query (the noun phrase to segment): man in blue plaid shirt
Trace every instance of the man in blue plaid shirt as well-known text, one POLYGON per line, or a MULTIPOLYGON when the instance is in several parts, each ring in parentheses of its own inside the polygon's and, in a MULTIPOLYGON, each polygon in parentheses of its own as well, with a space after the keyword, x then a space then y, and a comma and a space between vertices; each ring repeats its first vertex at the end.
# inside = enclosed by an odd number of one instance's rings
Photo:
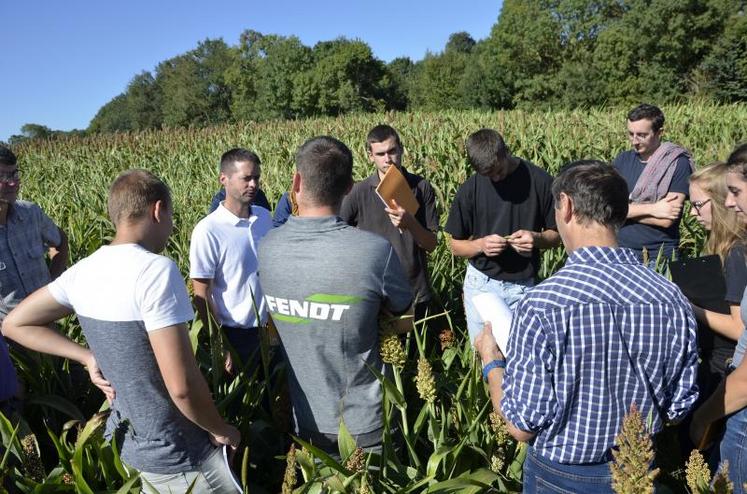
POLYGON ((513 437, 531 444, 524 468, 524 492, 535 492, 544 486, 558 492, 612 492, 608 461, 612 460, 611 449, 625 415, 634 403, 645 417, 652 416, 651 434, 658 432, 665 422, 676 422, 686 415, 697 399, 696 373, 697 369, 696 326, 689 303, 674 284, 642 265, 633 251, 617 247, 617 230, 625 222, 628 206, 628 188, 623 178, 608 164, 596 161, 580 161, 566 166, 554 181, 552 189, 558 229, 569 256, 564 268, 528 292, 515 309, 505 361, 488 324, 476 341, 495 410, 501 412, 513 437))

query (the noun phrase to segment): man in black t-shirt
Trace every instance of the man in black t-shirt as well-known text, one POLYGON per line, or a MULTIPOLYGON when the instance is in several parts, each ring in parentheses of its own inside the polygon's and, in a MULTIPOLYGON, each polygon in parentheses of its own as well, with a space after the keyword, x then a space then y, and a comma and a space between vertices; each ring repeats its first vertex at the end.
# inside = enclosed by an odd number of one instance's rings
POLYGON ((450 247, 454 255, 469 258, 464 284, 464 306, 470 337, 473 341, 482 329, 483 323, 472 302, 472 297, 485 292, 497 293, 512 310, 528 288, 534 285, 539 266, 539 250, 559 245, 560 239, 556 227, 551 189, 552 177, 546 172, 530 162, 511 155, 501 135, 493 129, 482 129, 467 138, 466 147, 470 163, 476 172, 458 190, 445 227, 446 232, 450 234, 450 247))
POLYGON ((433 188, 424 178, 407 171, 401 164, 403 149, 399 136, 395 129, 388 125, 378 125, 369 132, 366 143, 370 161, 374 164, 376 169, 371 176, 355 184, 350 192, 344 198, 339 216, 348 224, 377 234, 387 239, 394 249, 407 275, 415 296, 414 314, 417 321, 425 316, 432 299, 427 264, 427 253, 432 252, 437 245, 437 235, 439 219, 435 204, 435 194, 433 188), (419 205, 417 212, 413 216, 400 206, 387 208, 376 193, 375 189, 390 166, 394 166, 402 172, 419 205))

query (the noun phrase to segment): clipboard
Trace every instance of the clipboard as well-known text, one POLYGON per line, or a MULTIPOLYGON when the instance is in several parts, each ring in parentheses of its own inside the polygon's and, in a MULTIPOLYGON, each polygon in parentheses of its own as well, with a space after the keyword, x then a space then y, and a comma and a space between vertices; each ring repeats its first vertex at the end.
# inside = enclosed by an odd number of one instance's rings
POLYGON ((673 261, 669 263, 672 280, 680 289, 687 299, 698 306, 711 311, 723 314, 730 314, 729 304, 725 301, 726 287, 722 264, 719 255, 709 255, 700 257, 673 261))
POLYGON ((406 179, 399 169, 395 166, 391 164, 375 190, 377 194, 387 208, 393 207, 392 199, 409 213, 414 216, 420 207, 406 179))

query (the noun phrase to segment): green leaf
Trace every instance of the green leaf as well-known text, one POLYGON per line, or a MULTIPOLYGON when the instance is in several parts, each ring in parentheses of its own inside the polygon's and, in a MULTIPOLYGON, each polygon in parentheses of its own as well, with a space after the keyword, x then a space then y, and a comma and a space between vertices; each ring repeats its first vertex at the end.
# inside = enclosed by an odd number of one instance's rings
POLYGON ((445 370, 449 370, 450 367, 458 353, 457 349, 453 347, 444 350, 442 357, 443 364, 445 370))
POLYGON ((85 422, 86 418, 79 408, 67 399, 59 396, 47 394, 34 396, 28 399, 27 403, 36 405, 40 405, 56 409, 72 419, 77 420, 81 422, 85 422))
POLYGON ((377 378, 382 384, 386 393, 401 411, 407 408, 407 404, 402 394, 392 382, 378 371, 367 363, 365 364, 368 368, 377 378))
POLYGON ((523 468, 524 462, 526 458, 528 450, 528 445, 523 442, 518 442, 514 454, 514 458, 510 465, 509 464, 508 472, 511 478, 517 481, 521 480, 523 472, 523 468))
POLYGON ((356 448, 357 444, 345 425, 344 421, 341 416, 338 437, 338 447, 341 459, 346 460, 350 457, 356 448))
POLYGON ((59 438, 49 427, 45 422, 46 430, 57 452, 60 462, 66 467, 68 472, 70 472, 70 453, 67 448, 65 448, 59 438))
POLYGON ((76 492, 83 494, 94 494, 90 487, 85 480, 82 470, 79 465, 74 462, 71 463, 73 473, 74 481, 76 488, 76 492))
POLYGON ((453 450, 453 446, 443 445, 438 448, 438 450, 432 453, 428 461, 427 466, 426 475, 429 476, 435 477, 437 473, 438 468, 440 464, 447 455, 453 450))
POLYGON ((83 461, 83 456, 87 442, 103 425, 107 417, 103 414, 96 414, 88 421, 78 435, 75 445, 75 448, 72 461, 73 469, 78 468, 82 475, 84 466, 83 461))
POLYGON ((192 348, 194 354, 197 351, 199 335, 203 328, 203 324, 200 317, 195 317, 190 327, 189 332, 189 337, 192 348))
POLYGON ((294 441, 295 441, 304 447, 325 465, 330 468, 344 475, 350 475, 350 472, 346 470, 343 466, 322 450, 303 440, 295 436, 291 435, 294 441))
POLYGON ((139 480, 139 474, 133 476, 128 480, 124 483, 120 489, 116 491, 116 494, 128 494, 133 485, 139 480))
POLYGON ((402 494, 406 494, 416 492, 422 492, 421 488, 422 488, 429 484, 435 477, 428 476, 412 485, 408 486, 405 490, 399 491, 402 494))
POLYGON ((413 433, 417 436, 423 428, 426 423, 426 419, 430 418, 428 403, 426 403, 420 408, 420 412, 415 420, 415 424, 412 427, 413 433))

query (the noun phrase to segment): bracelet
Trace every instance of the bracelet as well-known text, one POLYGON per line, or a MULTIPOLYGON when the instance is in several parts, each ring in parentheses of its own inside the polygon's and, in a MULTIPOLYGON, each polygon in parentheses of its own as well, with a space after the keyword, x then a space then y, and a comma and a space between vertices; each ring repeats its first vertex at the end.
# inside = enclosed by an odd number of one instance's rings
POLYGON ((506 368, 506 359, 495 359, 484 366, 482 372, 484 380, 487 381, 488 379, 488 375, 491 370, 498 368, 506 368))

